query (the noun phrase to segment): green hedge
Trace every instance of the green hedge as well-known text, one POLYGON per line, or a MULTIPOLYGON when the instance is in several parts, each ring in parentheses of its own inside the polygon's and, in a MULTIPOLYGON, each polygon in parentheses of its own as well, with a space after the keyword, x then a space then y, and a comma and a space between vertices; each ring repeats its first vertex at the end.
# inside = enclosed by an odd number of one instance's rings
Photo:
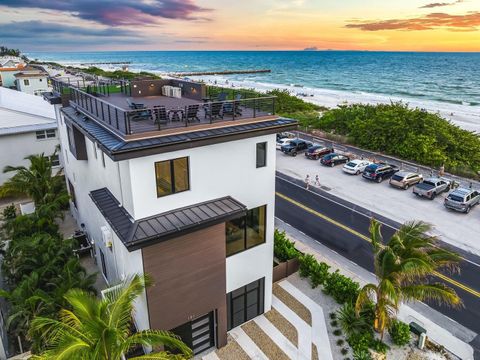
POLYGON ((308 124, 324 131, 347 136, 350 142, 359 147, 392 155, 428 166, 439 167, 444 164, 447 171, 465 175, 474 176, 480 169, 480 139, 479 135, 462 129, 438 115, 418 108, 414 109, 403 103, 393 103, 391 104, 369 105, 359 104, 344 106, 327 111, 317 120, 313 120, 308 124))
POLYGON ((284 231, 280 231, 277 229, 275 229, 274 234, 274 255, 279 261, 284 262, 298 257, 300 253, 295 247, 295 244, 288 239, 284 231))
POLYGON ((389 327, 388 331, 392 340, 394 344, 401 346, 403 346, 409 343, 411 338, 411 335, 409 325, 398 320, 393 320, 393 321, 389 327))

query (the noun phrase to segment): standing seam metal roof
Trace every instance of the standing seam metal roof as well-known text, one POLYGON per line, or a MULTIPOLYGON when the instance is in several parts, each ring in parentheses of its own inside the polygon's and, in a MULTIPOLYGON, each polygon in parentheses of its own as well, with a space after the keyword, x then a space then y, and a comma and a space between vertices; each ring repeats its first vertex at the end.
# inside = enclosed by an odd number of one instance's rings
POLYGON ((134 221, 128 213, 119 203, 110 191, 106 188, 102 188, 91 192, 90 196, 102 214, 125 245, 130 251, 150 245, 153 243, 170 239, 205 227, 214 225, 245 214, 247 209, 243 204, 229 196, 224 197, 192 205, 134 221))

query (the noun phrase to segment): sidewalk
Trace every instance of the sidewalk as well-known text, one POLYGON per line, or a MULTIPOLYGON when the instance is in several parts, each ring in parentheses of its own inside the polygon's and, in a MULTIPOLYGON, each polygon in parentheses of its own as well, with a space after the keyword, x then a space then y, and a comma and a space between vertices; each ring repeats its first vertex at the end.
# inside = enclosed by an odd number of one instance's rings
MULTIPOLYGON (((477 334, 424 304, 416 302, 401 307, 398 315, 401 320, 408 323, 412 321, 417 322, 427 330, 427 336, 434 341, 442 345, 449 351, 464 360, 474 360, 473 349, 468 343, 474 339, 477 334)), ((278 219, 276 219, 275 225, 278 229, 286 231, 289 238, 296 243, 296 247, 301 251, 313 254, 317 260, 322 261, 329 264, 333 271, 337 269, 343 274, 357 281, 362 285, 376 282, 375 276, 371 273, 311 238, 294 228, 278 219)))

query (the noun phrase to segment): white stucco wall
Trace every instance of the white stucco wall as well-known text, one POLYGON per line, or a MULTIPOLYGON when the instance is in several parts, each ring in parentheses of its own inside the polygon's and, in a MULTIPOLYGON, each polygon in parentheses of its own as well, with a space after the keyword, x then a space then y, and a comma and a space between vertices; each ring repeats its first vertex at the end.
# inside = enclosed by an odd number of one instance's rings
POLYGON ((132 185, 132 194, 134 209, 134 217, 138 219, 177 208, 229 195, 246 205, 250 209, 267 204, 267 214, 266 243, 227 258, 227 293, 260 278, 265 276, 265 310, 269 309, 271 305, 271 284, 273 253, 274 207, 275 195, 275 135, 263 136, 179 151, 130 160, 130 177, 132 185), (190 190, 185 192, 157 198, 154 163, 158 161, 178 158, 189 156, 190 174, 190 190), (262 168, 256 168, 256 144, 260 142, 267 142, 267 166, 262 168))
POLYGON ((44 153, 47 156, 53 154, 58 143, 59 143, 58 134, 56 138, 52 138, 40 140, 36 140, 36 136, 35 132, 22 133, 0 136, 0 185, 4 183, 9 178, 15 174, 13 173, 3 173, 4 167, 8 165, 17 166, 28 166, 30 161, 23 159, 28 155, 44 153))
POLYGON ((48 86, 47 77, 36 77, 28 78, 22 77, 16 79, 16 84, 17 90, 28 94, 35 95, 39 95, 39 92, 45 92, 48 90, 48 86), (24 79, 29 81, 29 85, 25 85, 24 79))

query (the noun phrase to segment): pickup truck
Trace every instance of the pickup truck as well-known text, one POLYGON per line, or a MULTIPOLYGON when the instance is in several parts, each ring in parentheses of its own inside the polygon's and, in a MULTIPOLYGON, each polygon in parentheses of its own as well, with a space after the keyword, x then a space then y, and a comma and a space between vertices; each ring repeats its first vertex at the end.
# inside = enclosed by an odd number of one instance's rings
POLYGON ((414 194, 420 197, 425 197, 432 200, 438 195, 444 192, 448 192, 452 186, 452 181, 442 178, 429 178, 420 183, 416 184, 413 189, 414 194))
POLYGON ((296 156, 298 152, 304 151, 308 149, 314 145, 310 142, 305 141, 300 139, 294 139, 296 140, 291 140, 288 144, 284 145, 281 147, 281 151, 285 154, 290 155, 295 157, 296 156))
POLYGON ((383 163, 375 163, 367 166, 363 172, 362 175, 363 178, 381 183, 385 179, 389 178, 399 171, 398 167, 394 165, 383 163))

